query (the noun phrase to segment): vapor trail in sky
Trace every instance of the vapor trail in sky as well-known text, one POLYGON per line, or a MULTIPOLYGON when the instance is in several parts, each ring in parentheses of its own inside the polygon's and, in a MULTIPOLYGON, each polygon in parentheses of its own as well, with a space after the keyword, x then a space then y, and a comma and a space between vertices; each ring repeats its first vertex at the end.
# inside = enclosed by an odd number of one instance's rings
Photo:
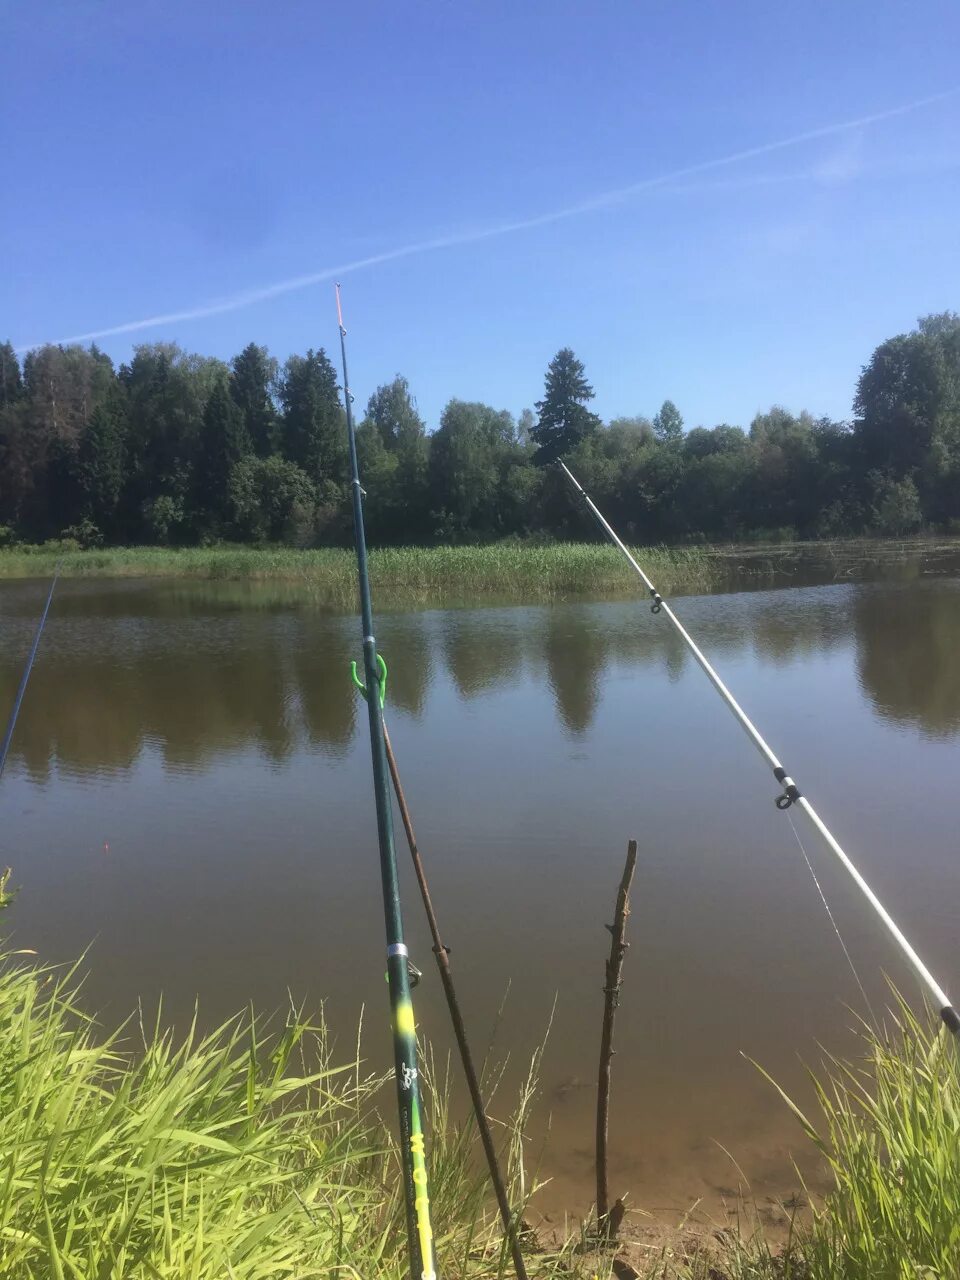
MULTIPOLYGON (((646 191, 668 186, 674 182, 811 142, 880 123, 956 97, 960 92, 957 87, 882 111, 813 129, 781 139, 737 151, 718 158, 702 161, 600 193, 571 205, 525 218, 497 223, 422 240, 258 288, 250 289, 186 309, 151 316, 55 340, 61 343, 78 343, 201 319, 245 308, 278 296, 315 286, 357 271, 405 258, 457 246, 472 244, 570 219, 624 202, 646 191)), ((25 351, 38 344, 27 344, 18 349, 25 351)))

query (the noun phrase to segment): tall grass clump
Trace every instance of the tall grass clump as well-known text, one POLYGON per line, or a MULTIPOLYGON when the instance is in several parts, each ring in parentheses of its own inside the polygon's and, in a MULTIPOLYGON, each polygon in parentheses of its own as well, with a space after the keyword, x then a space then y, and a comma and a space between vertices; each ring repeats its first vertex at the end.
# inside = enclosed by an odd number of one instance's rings
MULTIPOLYGON (((395 1144, 376 1111, 385 1079, 364 1075, 359 1058, 334 1066, 327 1032, 292 1014, 269 1036, 253 1018, 238 1018, 206 1036, 191 1028, 181 1040, 136 1018, 114 1034, 102 1035, 77 1006, 69 977, 24 966, 6 956, 0 974, 0 1277, 22 1280, 307 1280, 313 1277, 405 1277, 405 1228, 395 1144)), ((444 1276, 495 1277, 504 1274, 502 1236, 471 1154, 475 1145, 466 1128, 457 1128, 434 1095, 436 1239, 444 1276)), ((568 1253, 540 1255, 535 1275, 577 1274, 568 1253)))
POLYGON ((834 1185, 820 1204, 814 1202, 812 1219, 799 1244, 804 1268, 791 1273, 814 1280, 950 1280, 960 1277, 960 1074, 957 1043, 945 1029, 930 1031, 899 998, 883 1029, 862 1028, 864 1055, 856 1064, 831 1058, 823 1081, 813 1078, 823 1119, 818 1128, 787 1098, 788 1102, 825 1161, 834 1185))

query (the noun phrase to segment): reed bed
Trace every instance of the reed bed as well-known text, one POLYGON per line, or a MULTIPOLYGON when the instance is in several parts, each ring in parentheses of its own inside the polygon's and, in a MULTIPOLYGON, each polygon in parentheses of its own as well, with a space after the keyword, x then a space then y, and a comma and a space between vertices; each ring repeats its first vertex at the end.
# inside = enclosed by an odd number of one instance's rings
MULTIPOLYGON (((371 582, 379 604, 425 607, 487 598, 498 601, 545 601, 635 593, 635 584, 614 547, 597 544, 550 544, 503 543, 477 547, 397 548, 374 549, 370 556, 371 582)), ((169 577, 243 581, 279 581, 296 586, 320 606, 341 609, 356 606, 356 572, 353 551, 336 548, 310 550, 227 547, 169 549, 146 547, 79 551, 46 544, 41 547, 18 547, 0 551, 0 578, 48 576, 59 561, 64 577, 169 577)), ((706 591, 728 579, 730 568, 725 559, 705 549, 651 547, 642 549, 643 562, 664 593, 706 591)))

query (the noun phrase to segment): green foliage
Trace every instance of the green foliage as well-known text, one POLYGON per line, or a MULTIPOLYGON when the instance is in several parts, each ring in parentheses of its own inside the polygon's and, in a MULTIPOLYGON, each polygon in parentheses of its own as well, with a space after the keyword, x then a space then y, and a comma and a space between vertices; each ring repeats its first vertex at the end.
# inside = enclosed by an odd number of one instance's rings
POLYGON ((233 467, 253 450, 243 414, 237 406, 226 385, 221 382, 216 385, 208 398, 203 415, 203 427, 193 474, 196 510, 200 515, 203 526, 216 528, 227 516, 230 499, 228 488, 233 467))
POLYGON ((889 536, 896 536, 914 532, 922 522, 922 511, 916 484, 909 475, 898 481, 887 473, 873 471, 868 474, 867 480, 871 490, 873 519, 872 523, 877 532, 889 536))
POLYGON ((280 541, 312 517, 317 499, 316 489, 306 474, 295 464, 279 457, 262 458, 246 457, 231 469, 228 485, 229 502, 234 521, 244 537, 255 542, 280 541))
POLYGON ((429 443, 424 422, 418 412, 406 379, 398 374, 392 382, 379 387, 369 399, 365 417, 358 430, 357 441, 364 486, 368 495, 366 510, 369 535, 376 541, 423 541, 429 536, 430 528, 427 520, 429 443))
POLYGON ((585 375, 584 365, 569 348, 563 348, 554 357, 547 369, 544 398, 536 403, 538 419, 530 434, 538 447, 534 459, 538 465, 549 463, 567 455, 601 425, 598 416, 585 407, 595 394, 585 375))
POLYGON ((681 442, 683 438, 683 420, 675 404, 669 399, 664 401, 660 409, 654 417, 653 422, 653 427, 656 437, 661 443, 668 444, 681 442))
POLYGON ((165 544, 177 541, 179 532, 183 526, 185 515, 182 499, 170 494, 161 494, 154 498, 148 499, 143 508, 143 520, 148 535, 156 544, 165 544))
POLYGON ((890 339, 878 347, 859 380, 855 402, 857 436, 866 468, 888 472, 896 480, 912 479, 917 485, 922 517, 943 522, 956 515, 960 480, 960 317, 954 312, 922 317, 915 332, 890 339))
POLYGON ((283 455, 294 463, 316 484, 323 480, 342 481, 346 474, 347 449, 343 411, 340 404, 336 372, 322 349, 316 352, 310 349, 305 357, 293 356, 285 364, 280 386, 280 398, 283 408, 283 455))
POLYGON ((814 1125, 790 1100, 786 1100, 827 1164, 835 1185, 822 1204, 814 1206, 812 1227, 801 1235, 799 1246, 809 1280, 902 1280, 906 1277, 955 1277, 960 1256, 960 1073, 956 1041, 941 1028, 929 1032, 901 1000, 882 1031, 863 1025, 863 1061, 852 1063, 829 1059, 827 1080, 813 1079, 823 1118, 822 1126, 814 1125))
MULTIPOLYGON (((607 544, 545 543, 515 539, 483 546, 380 548, 370 552, 370 571, 377 584, 377 597, 386 605, 429 606, 466 602, 482 596, 505 601, 553 600, 576 596, 630 595, 635 589, 615 548, 607 544)), ((173 577, 276 581, 279 587, 289 586, 321 607, 353 610, 356 605, 356 563, 352 550, 329 547, 301 550, 277 546, 259 549, 242 546, 107 549, 66 554, 58 543, 40 547, 26 545, 0 552, 0 578, 48 575, 62 558, 62 576, 173 577)), ((722 557, 697 548, 667 549, 644 548, 644 561, 665 593, 707 590, 725 580, 728 573, 722 557)), ((246 458, 237 468, 232 483, 237 484, 241 475, 268 463, 246 458)), ((258 514, 267 504, 253 499, 251 507, 258 514)), ((273 467, 289 468, 293 465, 274 458, 273 467)), ((262 541, 279 541, 263 532, 262 541)))
POLYGON ((277 411, 273 396, 278 376, 278 362, 270 356, 266 348, 251 343, 232 361, 229 387, 231 395, 241 414, 247 435, 255 452, 262 457, 270 456, 277 449, 277 411))
POLYGON ((17 355, 12 345, 8 340, 0 344, 0 407, 6 407, 21 397, 23 387, 20 365, 17 355))
POLYGON ((500 528, 499 485, 501 455, 513 446, 515 426, 509 414, 480 403, 451 400, 444 409, 439 428, 432 439, 430 454, 430 494, 438 541, 461 542, 473 536, 494 537, 500 528))
POLYGON ((79 485, 83 498, 84 519, 110 534, 115 531, 118 512, 125 479, 127 426, 125 414, 125 399, 114 387, 112 391, 94 411, 80 439, 77 467, 79 485))
MULTIPOLYGON (((324 1025, 309 1025, 292 1009, 269 1027, 252 1017, 236 1018, 208 1036, 191 1027, 176 1038, 159 1025, 131 1019, 127 1033, 103 1034, 78 1010, 70 976, 19 967, 6 956, 0 962, 0 1133, 4 1175, 0 1182, 0 1277, 18 1280, 312 1280, 335 1275, 399 1280, 407 1274, 405 1218, 396 1145, 378 1112, 389 1109, 393 1078, 370 1075, 359 1057, 336 1065, 324 1025)), ((473 1159, 476 1143, 473 1127, 451 1119, 447 1080, 438 1081, 428 1058, 424 1070, 434 1229, 441 1275, 489 1280, 502 1275, 503 1239, 484 1177, 473 1159)), ((568 1246, 531 1259, 537 1277, 586 1275, 586 1266, 568 1246)), ((520 1142, 528 1103, 526 1094, 506 1127, 520 1142)), ((511 1161, 512 1196, 523 1209, 523 1166, 511 1161)))
MULTIPOLYGON (((429 431, 401 374, 374 390, 356 434, 371 545, 461 544, 524 536, 543 541, 599 536, 554 469, 536 465, 563 455, 625 536, 645 542, 769 539, 775 529, 801 539, 945 529, 960 520, 960 317, 948 312, 923 318, 915 331, 881 343, 860 377, 853 425, 775 407, 754 417, 748 432, 733 424, 685 429, 676 405, 666 400, 654 417, 617 417, 604 426, 588 406, 593 394, 579 359, 566 347, 551 361, 537 418, 455 398, 445 406, 436 431, 429 431)), ((44 541, 71 528, 116 546, 147 541, 203 544, 229 537, 256 542, 283 540, 297 546, 346 545, 351 536, 346 425, 334 368, 322 350, 289 357, 281 372, 266 348, 250 343, 227 365, 163 343, 138 346, 118 372, 97 348, 43 346, 20 363, 9 343, 0 345, 0 522, 15 540, 44 541), (266 467, 241 467, 251 451, 266 467)))
POLYGON ((395 452, 401 452, 405 449, 419 444, 425 438, 425 425, 412 398, 407 380, 398 374, 391 383, 380 386, 369 399, 365 419, 376 428, 386 449, 395 452))

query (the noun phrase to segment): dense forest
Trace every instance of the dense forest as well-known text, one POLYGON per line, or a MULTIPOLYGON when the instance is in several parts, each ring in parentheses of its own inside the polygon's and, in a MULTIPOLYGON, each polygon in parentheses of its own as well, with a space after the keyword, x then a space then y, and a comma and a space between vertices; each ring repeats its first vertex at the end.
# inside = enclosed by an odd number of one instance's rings
MULTIPOLYGON (((371 395, 357 432, 370 541, 377 543, 455 543, 514 537, 583 537, 590 529, 549 462, 563 455, 617 526, 637 541, 691 541, 778 536, 807 538, 866 533, 903 534, 927 527, 960 532, 960 315, 948 313, 923 318, 913 332, 888 339, 876 349, 857 381, 851 421, 835 421, 773 407, 744 427, 726 424, 688 429, 670 400, 652 416, 621 417, 604 424, 588 407, 594 395, 582 364, 568 348, 559 352, 547 370, 543 399, 517 416, 481 403, 451 399, 432 432, 421 417, 406 379, 399 375, 371 395)), ((82 546, 143 543, 280 542, 304 546, 342 543, 349 537, 346 431, 336 372, 323 349, 292 356, 281 367, 265 348, 251 343, 228 364, 168 344, 141 345, 119 369, 95 346, 46 346, 29 352, 21 363, 9 342, 0 346, 0 542, 73 539, 82 546)))

